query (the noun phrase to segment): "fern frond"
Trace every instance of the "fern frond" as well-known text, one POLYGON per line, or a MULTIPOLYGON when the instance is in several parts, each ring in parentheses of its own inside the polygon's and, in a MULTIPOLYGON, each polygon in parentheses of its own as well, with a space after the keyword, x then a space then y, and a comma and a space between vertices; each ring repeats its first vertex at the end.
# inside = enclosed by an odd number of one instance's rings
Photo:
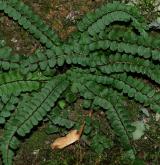
POLYGON ((47 25, 40 17, 41 16, 36 15, 30 7, 21 1, 19 0, 9 0, 6 2, 18 11, 24 16, 33 24, 42 32, 56 45, 60 43, 60 40, 56 32, 47 25))
POLYGON ((92 107, 94 105, 98 106, 97 105, 105 110, 106 110, 107 117, 111 124, 116 134, 119 138, 125 149, 131 149, 132 147, 131 143, 132 139, 132 133, 134 130, 132 126, 131 125, 131 121, 127 112, 124 107, 124 98, 118 94, 119 93, 109 88, 107 88, 107 89, 102 86, 99 85, 92 81, 93 82, 90 81, 80 84, 79 86, 80 94, 86 99, 93 99, 92 107))
POLYGON ((81 96, 82 96, 86 99, 93 100, 93 104, 91 105, 95 105, 101 107, 106 110, 107 110, 106 113, 109 120, 115 132, 118 136, 121 142, 121 144, 123 144, 126 149, 131 149, 132 147, 131 143, 132 139, 132 133, 134 129, 133 128, 130 121, 129 116, 124 108, 124 103, 122 100, 122 96, 121 96, 116 92, 111 89, 105 89, 101 86, 100 86, 93 82, 86 82, 86 80, 83 84, 82 82, 77 83, 77 86, 76 86, 79 91, 81 96), (114 98, 113 96, 114 94, 114 98))
POLYGON ((125 72, 140 73, 147 76, 148 77, 153 80, 157 83, 159 84, 160 83, 159 74, 159 70, 155 69, 156 70, 153 70, 147 67, 143 66, 128 64, 119 63, 121 64, 114 63, 116 64, 111 64, 106 66, 102 66, 98 68, 100 69, 102 73, 108 74, 115 73, 125 72))
POLYGON ((124 93, 127 93, 129 97, 132 97, 134 95, 136 100, 140 102, 140 103, 144 103, 144 106, 148 106, 149 105, 151 109, 159 113, 160 111, 159 98, 160 100, 160 92, 158 91, 152 86, 148 84, 143 82, 142 80, 133 78, 132 76, 128 76, 125 74, 117 74, 119 75, 114 75, 112 76, 116 79, 121 81, 119 82, 115 82, 115 86, 116 86, 121 89, 122 89, 124 93), (146 98, 144 102, 143 101, 141 102, 142 99, 139 98, 146 98), (123 88, 123 84, 124 82, 127 86, 123 88), (135 94, 132 93, 136 92, 135 93, 135 94))
POLYGON ((59 42, 58 37, 42 20, 29 9, 29 7, 24 4, 24 3, 17 0, 15 1, 3 1, 1 0, 0 3, 0 10, 3 10, 9 17, 13 18, 13 20, 17 21, 19 24, 20 25, 30 33, 43 44, 48 48, 52 48, 53 47, 59 42))
POLYGON ((21 60, 21 64, 20 69, 22 73, 27 74, 27 73, 37 71, 37 70, 44 71, 48 69, 53 69, 57 62, 56 59, 56 55, 54 55, 54 53, 50 50, 43 51, 38 49, 37 49, 35 53, 31 56, 29 58, 25 59, 22 62, 21 60))
POLYGON ((138 34, 130 27, 120 26, 114 26, 110 27, 104 31, 100 32, 100 34, 98 36, 99 39, 105 40, 107 39, 113 41, 123 42, 127 43, 134 44, 141 46, 145 46, 143 47, 152 49, 156 49, 160 48, 158 46, 160 42, 159 38, 151 35, 149 32, 148 36, 145 36, 145 37, 138 34))
POLYGON ((144 29, 146 29, 146 25, 144 24, 144 20, 137 10, 133 7, 122 4, 118 2, 113 2, 115 3, 109 3, 96 10, 94 13, 88 13, 78 24, 78 29, 83 32, 84 31, 89 30, 90 34, 94 34, 105 28, 105 25, 109 25, 109 24, 117 19, 119 21, 130 21, 131 18, 133 21, 133 26, 134 26, 139 29, 142 34, 144 33, 144 30, 140 29, 140 27, 144 27, 144 29), (98 30, 99 26, 101 28, 98 30))
MULTIPOLYGON (((155 91, 157 90, 156 89, 148 84, 148 85, 142 81, 136 79, 131 76, 127 76, 127 74, 117 74, 110 76, 106 76, 91 74, 88 71, 88 73, 83 70, 77 69, 78 70, 73 70, 70 72, 67 73, 72 75, 70 75, 70 77, 71 81, 76 82, 77 79, 79 79, 79 83, 85 84, 87 80, 88 81, 91 81, 96 82, 99 84, 101 84, 106 85, 115 89, 116 89, 121 92, 125 95, 127 94, 129 98, 132 98, 141 103, 145 105, 143 106, 150 106, 151 109, 157 112, 160 112, 160 104, 159 106, 160 93, 155 91)), ((85 91, 85 87, 84 90, 82 91, 85 91)))
POLYGON ((143 36, 146 36, 147 34, 144 29, 143 29, 141 24, 131 15, 125 12, 121 11, 117 11, 119 10, 115 11, 111 13, 109 13, 105 15, 101 18, 99 19, 91 25, 88 29, 89 34, 93 36, 97 35, 99 33, 104 30, 105 30, 106 26, 108 26, 114 22, 119 21, 125 22, 129 22, 132 21, 131 25, 143 36))
POLYGON ((21 92, 25 92, 39 89, 41 82, 36 80, 32 80, 32 78, 25 79, 23 75, 22 75, 18 72, 12 71, 14 72, 2 73, 0 75, 0 96, 2 97, 8 95, 6 96, 11 96, 9 95, 13 94, 18 96, 21 92))
POLYGON ((42 88, 41 92, 37 93, 34 94, 21 108, 21 110, 18 110, 5 126, 5 129, 3 137, 3 146, 5 143, 5 147, 2 147, 1 147, 4 160, 4 162, 5 162, 9 163, 7 165, 11 164, 12 155, 10 154, 10 150, 15 148, 16 147, 13 148, 14 144, 13 139, 16 133, 21 136, 25 136, 26 134, 30 132, 31 129, 39 123, 46 115, 49 110, 50 112, 51 107, 53 107, 55 103, 61 94, 67 87, 70 83, 65 79, 66 77, 64 76, 60 76, 50 81, 42 88))
POLYGON ((127 149, 131 149, 132 147, 132 133, 134 129, 133 128, 131 125, 131 121, 129 120, 129 116, 126 112, 126 110, 120 103, 119 105, 119 99, 121 98, 117 98, 117 94, 115 101, 113 98, 108 101, 108 99, 107 98, 95 97, 93 104, 97 105, 105 110, 106 110, 106 114, 109 121, 110 122, 113 129, 115 133, 119 138, 122 145, 127 149), (117 100, 118 102, 116 102, 117 100))
POLYGON ((9 149, 6 150, 6 144, 4 142, 0 142, 2 143, 0 147, 2 153, 3 163, 6 165, 12 165, 12 163, 14 155, 15 155, 13 150, 9 149))

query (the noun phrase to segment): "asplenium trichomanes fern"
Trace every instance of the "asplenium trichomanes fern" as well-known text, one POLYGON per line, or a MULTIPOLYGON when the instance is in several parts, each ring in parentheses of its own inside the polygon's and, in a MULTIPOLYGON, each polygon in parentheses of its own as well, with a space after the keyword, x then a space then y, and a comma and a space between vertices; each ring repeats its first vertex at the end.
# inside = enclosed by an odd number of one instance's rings
POLYGON ((21 1, 17 0, 0 0, 0 11, 3 12, 19 24, 23 28, 36 38, 43 46, 44 50, 36 50, 34 54, 28 57, 17 55, 13 55, 11 48, 1 43, 0 48, 0 101, 3 106, 0 111, 0 123, 4 128, 4 132, 1 141, 1 149, 4 165, 11 165, 14 154, 19 145, 19 136, 24 136, 42 121, 56 105, 58 100, 66 91, 81 97, 88 103, 88 108, 104 110, 111 125, 120 142, 125 149, 132 149, 136 152, 132 144, 132 133, 134 129, 131 125, 130 117, 125 108, 126 97, 134 100, 156 112, 160 112, 160 93, 156 90, 155 85, 160 85, 160 66, 158 63, 160 59, 160 52, 159 48, 160 40, 159 38, 152 37, 146 24, 144 19, 134 7, 116 2, 105 5, 91 13, 87 13, 81 21, 77 23, 78 30, 67 41, 62 42, 57 35, 39 16, 35 15, 31 9, 21 1), (152 80, 153 85, 148 84, 142 79, 152 80), (65 70, 63 68, 65 63, 65 70))

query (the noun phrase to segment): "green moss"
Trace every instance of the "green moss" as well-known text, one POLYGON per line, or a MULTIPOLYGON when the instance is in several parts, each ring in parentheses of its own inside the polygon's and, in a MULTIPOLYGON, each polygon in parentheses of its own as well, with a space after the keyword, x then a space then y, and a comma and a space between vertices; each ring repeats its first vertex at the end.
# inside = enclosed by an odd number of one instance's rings
POLYGON ((37 149, 46 148, 45 146, 45 142, 48 138, 48 135, 46 134, 44 129, 41 130, 36 132, 30 137, 32 138, 29 138, 26 142, 26 146, 29 150, 33 150, 37 149))

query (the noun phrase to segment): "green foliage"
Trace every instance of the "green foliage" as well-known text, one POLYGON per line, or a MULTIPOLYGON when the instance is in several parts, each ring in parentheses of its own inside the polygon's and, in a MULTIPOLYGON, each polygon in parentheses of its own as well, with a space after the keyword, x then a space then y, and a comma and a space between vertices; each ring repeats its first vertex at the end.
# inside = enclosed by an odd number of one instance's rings
MULTIPOLYGON (((132 158, 136 153, 136 149, 133 143, 133 136, 134 128, 131 123, 131 119, 126 106, 127 99, 132 99, 146 107, 148 107, 158 113, 160 112, 160 93, 155 86, 160 84, 160 66, 158 63, 160 60, 160 53, 159 49, 160 39, 154 37, 149 33, 149 29, 143 18, 134 7, 122 4, 118 2, 110 3, 101 7, 94 12, 86 14, 82 20, 78 24, 78 31, 71 36, 68 40, 63 43, 52 29, 26 5, 19 0, 12 0, 4 1, 0 0, 0 11, 6 14, 39 41, 44 46, 43 50, 37 49, 33 55, 28 57, 12 54, 12 49, 4 44, 4 42, 0 41, 0 123, 4 129, 1 141, 1 149, 4 165, 11 165, 15 151, 18 147, 20 142, 20 136, 24 137, 31 132, 32 128, 37 126, 40 122, 47 118, 50 124, 47 132, 52 133, 59 132, 59 128, 70 129, 73 127, 78 127, 84 119, 71 120, 65 109, 66 105, 71 105, 78 99, 83 99, 83 105, 84 109, 93 109, 95 113, 100 110, 104 112, 107 120, 108 120, 113 131, 121 145, 128 153, 132 153, 132 158), (146 83, 145 79, 152 83, 146 83)), ((104 149, 112 147, 112 141, 103 133, 96 121, 86 116, 85 120, 86 125, 83 139, 91 138, 90 146, 98 153, 102 153, 104 149)))
MULTIPOLYGON (((52 125, 62 127, 69 129, 73 127, 75 124, 75 122, 70 120, 68 117, 67 111, 63 109, 62 111, 61 108, 57 107, 55 107, 51 112, 48 117, 52 125)), ((49 126, 50 128, 50 125, 49 126)))
POLYGON ((111 148, 112 144, 113 143, 109 140, 111 139, 109 139, 105 136, 103 136, 99 134, 98 134, 94 136, 91 144, 91 148, 95 150, 98 154, 102 153, 104 149, 111 148))

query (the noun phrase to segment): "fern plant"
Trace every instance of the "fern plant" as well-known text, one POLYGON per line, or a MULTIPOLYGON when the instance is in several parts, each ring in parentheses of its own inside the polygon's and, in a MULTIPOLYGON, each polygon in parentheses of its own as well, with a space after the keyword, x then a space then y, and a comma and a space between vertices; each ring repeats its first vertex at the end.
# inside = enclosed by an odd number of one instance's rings
POLYGON ((21 0, 0 0, 0 11, 6 14, 40 42, 45 49, 37 49, 33 55, 28 57, 12 53, 12 49, 1 42, 0 47, 0 101, 1 105, 0 114, 0 123, 3 127, 4 131, 1 140, 1 149, 4 165, 12 165, 15 150, 19 147, 20 142, 19 137, 24 137, 45 118, 50 116, 55 109, 59 100, 63 97, 67 100, 76 100, 76 96, 83 98, 87 109, 91 108, 97 110, 103 110, 123 148, 127 150, 132 150, 136 153, 133 143, 132 133, 134 129, 131 123, 130 117, 125 106, 126 98, 131 99, 158 113, 160 112, 160 92, 156 90, 156 85, 160 85, 160 66, 158 62, 160 61, 160 51, 159 49, 160 39, 154 37, 149 33, 149 29, 144 19, 134 7, 116 2, 104 5, 93 12, 89 13, 77 24, 78 30, 69 37, 67 41, 62 42, 56 33, 37 15, 26 5, 21 0), (151 80, 151 84, 147 84, 143 79, 151 80))

